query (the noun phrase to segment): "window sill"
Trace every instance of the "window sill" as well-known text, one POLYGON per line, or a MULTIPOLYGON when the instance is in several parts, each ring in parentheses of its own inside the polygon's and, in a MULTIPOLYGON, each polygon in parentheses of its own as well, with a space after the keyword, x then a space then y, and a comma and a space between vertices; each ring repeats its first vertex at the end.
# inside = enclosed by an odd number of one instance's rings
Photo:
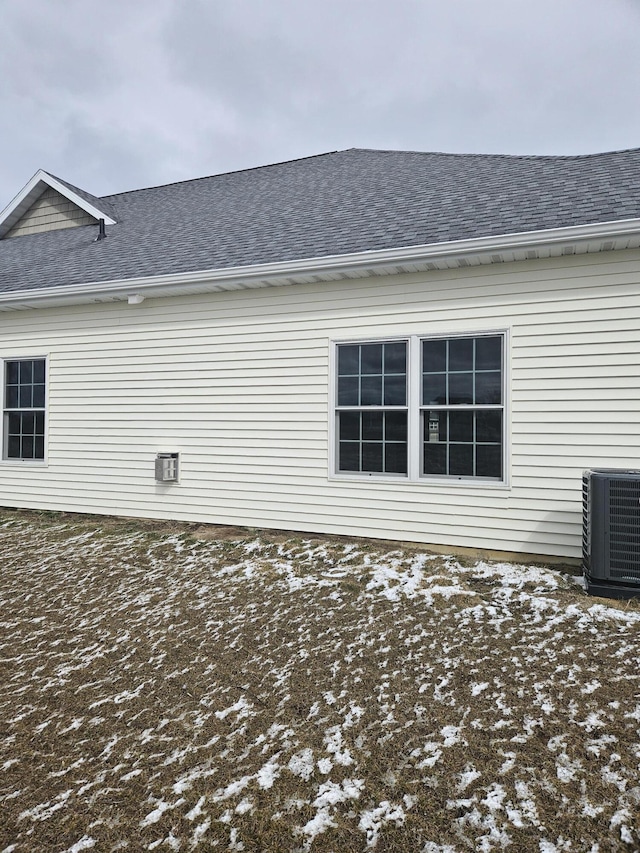
POLYGON ((48 460, 28 460, 6 459, 2 459, 0 462, 0 467, 9 467, 22 468, 26 467, 43 468, 48 467, 48 460))
POLYGON ((506 491, 511 489, 511 482, 476 478, 422 477, 415 479, 411 479, 407 476, 390 474, 386 475, 377 473, 369 474, 346 474, 330 473, 328 479, 332 482, 346 482, 352 484, 356 483, 397 484, 412 487, 437 486, 439 488, 446 488, 450 487, 456 489, 464 488, 472 490, 485 489, 506 491))

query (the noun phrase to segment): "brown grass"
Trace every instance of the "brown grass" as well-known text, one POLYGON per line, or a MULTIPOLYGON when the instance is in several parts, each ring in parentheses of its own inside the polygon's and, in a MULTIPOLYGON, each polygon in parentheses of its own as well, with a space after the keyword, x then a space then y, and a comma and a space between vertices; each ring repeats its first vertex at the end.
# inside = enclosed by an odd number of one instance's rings
POLYGON ((251 532, 183 525, 5 511, 0 517, 0 805, 0 851, 36 851, 173 849, 357 851, 440 851, 491 850, 528 851, 637 850, 640 794, 639 604, 607 603, 588 598, 568 576, 546 569, 500 569, 439 557, 424 560, 419 548, 385 550, 372 543, 251 532), (309 826, 320 814, 326 828, 314 835, 309 826))

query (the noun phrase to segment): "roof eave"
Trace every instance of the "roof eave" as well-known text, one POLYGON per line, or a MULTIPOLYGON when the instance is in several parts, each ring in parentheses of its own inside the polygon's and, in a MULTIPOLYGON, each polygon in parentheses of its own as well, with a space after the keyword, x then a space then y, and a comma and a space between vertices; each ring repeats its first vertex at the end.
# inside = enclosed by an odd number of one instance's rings
POLYGON ((394 274, 404 271, 399 267, 406 264, 415 269, 434 269, 436 264, 465 267, 477 263, 484 264, 543 257, 545 252, 557 254, 572 254, 580 252, 597 252, 640 247, 640 218, 611 222, 461 240, 410 247, 404 247, 227 268, 216 268, 153 276, 137 277, 50 288, 0 293, 0 308, 17 308, 125 300, 133 293, 148 297, 169 296, 181 292, 189 292, 189 285, 198 289, 190 292, 212 292, 224 290, 259 288, 312 281, 394 274))

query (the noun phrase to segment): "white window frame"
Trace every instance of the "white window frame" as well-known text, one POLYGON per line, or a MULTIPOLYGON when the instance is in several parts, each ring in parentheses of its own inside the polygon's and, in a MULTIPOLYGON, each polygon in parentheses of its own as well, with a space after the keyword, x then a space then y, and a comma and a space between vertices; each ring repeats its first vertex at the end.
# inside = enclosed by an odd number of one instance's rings
POLYGON ((0 464, 4 466, 46 466, 48 462, 49 399, 49 360, 48 355, 27 353, 0 357, 0 366, 1 372, 0 389, 2 405, 0 423, 0 446, 2 451, 0 460, 0 464), (17 361, 44 361, 45 379, 45 399, 43 408, 34 408, 33 412, 44 411, 44 445, 42 458, 8 458, 8 437, 6 424, 9 411, 28 411, 24 408, 10 409, 6 408, 6 363, 17 361))
POLYGON ((352 338, 341 338, 330 342, 329 364, 330 368, 329 395, 329 478, 341 481, 361 482, 366 481, 406 484, 427 484, 431 485, 489 489, 510 488, 510 400, 509 396, 510 380, 510 330, 504 328, 492 329, 433 332, 352 338), (422 474, 423 441, 421 433, 422 411, 437 408, 444 410, 455 408, 477 410, 484 407, 470 404, 458 406, 421 406, 422 363, 421 345, 424 340, 501 336, 502 340, 502 402, 501 407, 503 415, 502 444, 502 479, 467 476, 422 474), (407 435, 407 474, 396 474, 372 472, 344 472, 339 470, 338 421, 338 408, 337 389, 338 347, 342 345, 407 342, 407 408, 408 412, 407 435))

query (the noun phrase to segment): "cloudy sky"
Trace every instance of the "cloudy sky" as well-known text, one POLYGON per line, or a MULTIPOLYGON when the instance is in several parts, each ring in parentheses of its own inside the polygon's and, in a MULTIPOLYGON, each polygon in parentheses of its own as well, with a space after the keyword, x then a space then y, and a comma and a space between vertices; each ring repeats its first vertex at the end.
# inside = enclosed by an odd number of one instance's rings
POLYGON ((98 195, 285 160, 350 147, 527 154, 575 154, 640 146, 640 0, 317 0, 27 0, 0 0, 0 210, 40 167, 98 195))

